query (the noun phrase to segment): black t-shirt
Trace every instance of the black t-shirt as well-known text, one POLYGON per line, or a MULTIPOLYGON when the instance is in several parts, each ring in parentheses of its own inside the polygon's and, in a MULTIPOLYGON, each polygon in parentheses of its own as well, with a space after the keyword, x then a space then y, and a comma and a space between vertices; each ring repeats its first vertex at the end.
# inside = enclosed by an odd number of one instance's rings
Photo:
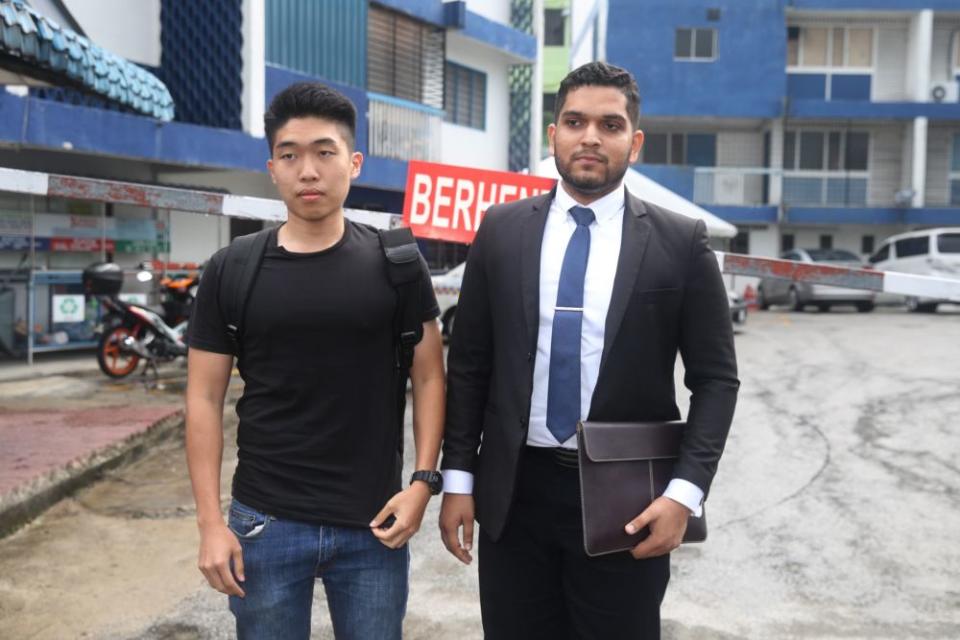
MULTIPOLYGON (((398 405, 393 324, 398 295, 388 279, 387 264, 376 231, 346 220, 343 238, 331 248, 315 253, 292 253, 277 245, 276 230, 271 236, 247 305, 239 369, 246 386, 238 405, 238 464, 233 481, 233 495, 242 502, 276 516, 320 524, 365 527, 401 485, 400 433, 395 413, 398 405)), ((217 299, 223 250, 212 259, 200 284, 189 330, 189 347, 220 353, 232 353, 217 299)), ((437 318, 439 311, 426 266, 423 261, 420 300, 422 321, 437 318)))

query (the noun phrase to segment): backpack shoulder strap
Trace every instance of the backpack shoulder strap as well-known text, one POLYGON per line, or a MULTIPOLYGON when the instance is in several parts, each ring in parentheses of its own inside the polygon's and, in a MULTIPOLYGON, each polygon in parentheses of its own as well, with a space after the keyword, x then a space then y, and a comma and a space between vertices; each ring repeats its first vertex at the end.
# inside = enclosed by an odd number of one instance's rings
POLYGON ((420 282, 422 270, 419 250, 411 230, 405 227, 385 230, 378 230, 381 246, 386 258, 389 280, 398 293, 398 307, 395 316, 395 334, 397 342, 397 364, 400 369, 406 371, 412 366, 415 345, 419 342, 423 334, 422 324, 420 320, 420 282))
POLYGON ((243 330, 243 321, 250 293, 264 256, 269 238, 274 229, 268 228, 252 234, 237 237, 229 244, 221 269, 219 291, 220 308, 235 354, 239 356, 240 350, 240 340, 243 330))

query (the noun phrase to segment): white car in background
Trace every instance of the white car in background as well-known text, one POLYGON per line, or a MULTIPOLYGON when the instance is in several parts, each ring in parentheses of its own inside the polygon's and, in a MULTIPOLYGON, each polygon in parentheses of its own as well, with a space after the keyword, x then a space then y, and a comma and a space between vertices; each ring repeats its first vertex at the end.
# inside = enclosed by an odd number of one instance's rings
MULTIPOLYGON (((452 334, 459 297, 466 263, 462 263, 442 274, 432 276, 433 287, 438 303, 443 336, 447 338, 452 334)), ((728 290, 728 301, 730 305, 731 319, 734 324, 741 325, 746 322, 747 314, 747 306, 742 297, 733 291, 728 290)))
MULTIPOLYGON (((928 229, 896 235, 886 239, 868 260, 876 270, 910 273, 910 274, 960 279, 960 227, 928 229)), ((893 294, 883 294, 882 302, 895 302, 903 299, 909 311, 922 312, 934 312, 939 304, 946 301, 929 298, 921 298, 910 296, 903 297, 893 294)))

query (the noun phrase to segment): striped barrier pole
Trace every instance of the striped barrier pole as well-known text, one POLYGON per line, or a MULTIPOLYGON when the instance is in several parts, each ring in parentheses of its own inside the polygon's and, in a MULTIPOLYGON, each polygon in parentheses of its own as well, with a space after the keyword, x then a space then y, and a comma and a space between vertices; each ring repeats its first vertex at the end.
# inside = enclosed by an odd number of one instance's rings
POLYGON ((960 279, 926 276, 896 272, 888 272, 812 263, 807 263, 745 255, 716 252, 721 271, 728 274, 767 278, 774 278, 794 281, 918 297, 960 302, 960 279))
MULTIPOLYGON (((286 210, 282 201, 278 200, 177 188, 0 168, 0 190, 26 194, 126 204, 146 207, 275 221, 286 220, 286 210)), ((753 256, 716 252, 721 271, 728 274, 785 279, 794 281, 960 302, 960 279, 954 279, 805 263, 753 256)), ((348 218, 383 228, 398 226, 400 215, 349 209, 344 211, 348 218)))

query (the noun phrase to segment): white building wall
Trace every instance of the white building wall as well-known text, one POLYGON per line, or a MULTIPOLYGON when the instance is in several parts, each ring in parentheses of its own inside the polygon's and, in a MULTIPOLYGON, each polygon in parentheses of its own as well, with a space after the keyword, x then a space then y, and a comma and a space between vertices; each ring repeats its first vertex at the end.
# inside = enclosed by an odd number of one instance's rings
POLYGON ((467 9, 488 19, 510 26, 511 22, 510 0, 467 0, 467 9))
POLYGON ((201 263, 209 259, 214 252, 221 247, 226 245, 229 240, 229 219, 225 220, 223 216, 201 214, 189 212, 171 211, 169 215, 170 233, 170 252, 168 262, 190 262, 201 263))
POLYGON ((909 32, 906 26, 900 27, 889 25, 878 28, 877 39, 877 57, 872 85, 872 100, 880 102, 885 101, 904 101, 908 99, 906 84, 907 70, 906 63, 908 51, 908 38, 909 32))
POLYGON ((509 130, 509 101, 508 64, 502 55, 454 32, 447 32, 447 60, 484 73, 487 77, 485 129, 481 130, 445 122, 442 126, 442 162, 447 164, 506 171, 508 166, 509 130))
POLYGON ((135 62, 156 67, 160 65, 161 55, 161 45, 160 0, 138 0, 134 2, 127 0, 63 0, 64 4, 91 40, 102 47, 120 56, 135 62))
POLYGON ((753 228, 749 231, 749 243, 750 255, 754 255, 764 257, 777 257, 779 254, 779 232, 776 224, 763 227, 753 228))

